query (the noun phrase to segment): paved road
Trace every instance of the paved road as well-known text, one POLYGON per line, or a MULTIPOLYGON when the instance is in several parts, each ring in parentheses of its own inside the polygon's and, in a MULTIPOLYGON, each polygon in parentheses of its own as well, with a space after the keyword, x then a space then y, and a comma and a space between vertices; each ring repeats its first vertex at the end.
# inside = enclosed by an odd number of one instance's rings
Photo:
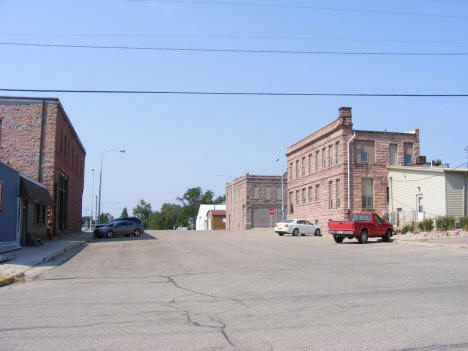
POLYGON ((103 239, 88 245, 63 265, 40 268, 38 277, 0 289, 0 350, 455 350, 468 349, 468 249, 376 242, 361 246, 350 241, 338 246, 328 237, 280 237, 266 231, 230 232, 168 232, 146 234, 140 238, 103 239))

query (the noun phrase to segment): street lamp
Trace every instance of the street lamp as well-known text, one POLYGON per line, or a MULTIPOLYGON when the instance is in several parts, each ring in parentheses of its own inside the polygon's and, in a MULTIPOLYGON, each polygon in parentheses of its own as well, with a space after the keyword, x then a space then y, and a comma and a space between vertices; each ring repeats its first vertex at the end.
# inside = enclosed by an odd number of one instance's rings
MULTIPOLYGON (((284 167, 283 163, 283 159, 281 157, 281 219, 284 220, 284 183, 283 178, 284 170, 283 172, 284 167)), ((276 160, 274 161, 279 162, 280 160, 280 158, 276 158, 276 160)))
POLYGON ((218 176, 225 177, 230 177, 231 179, 231 200, 232 214, 230 223, 232 227, 233 230, 234 228, 234 212, 235 214, 234 207, 234 177, 230 175, 222 174, 218 174, 218 176))
POLYGON ((92 187, 91 204, 91 209, 89 225, 89 229, 91 232, 92 226, 93 216, 93 212, 94 194, 94 176, 95 168, 91 169, 92 175, 92 187))
POLYGON ((112 150, 108 150, 102 153, 101 158, 100 176, 99 189, 99 197, 98 214, 97 212, 98 217, 99 225, 100 223, 101 205, 101 197, 102 179, 102 174, 103 162, 103 158, 106 153, 113 152, 119 152, 123 153, 127 150, 123 149, 110 149, 112 150))

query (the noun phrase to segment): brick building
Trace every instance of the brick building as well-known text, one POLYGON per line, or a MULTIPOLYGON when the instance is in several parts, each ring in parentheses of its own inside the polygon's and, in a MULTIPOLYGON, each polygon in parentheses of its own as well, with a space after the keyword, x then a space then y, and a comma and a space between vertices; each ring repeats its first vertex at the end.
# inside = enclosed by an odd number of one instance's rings
POLYGON ((21 172, 33 180, 46 185, 54 203, 48 209, 47 219, 49 234, 53 236, 64 233, 81 231, 82 197, 84 181, 85 150, 58 98, 42 98, 0 97, 0 161, 21 172))
MULTIPOLYGON (((264 228, 273 227, 276 221, 281 220, 281 176, 273 176, 251 175, 247 173, 246 175, 235 179, 230 183, 226 183, 226 228, 232 230, 242 230, 254 228, 264 228), (270 209, 274 209, 274 215, 269 214, 270 209), (234 191, 234 205, 232 201, 232 191, 234 191)), ((284 177, 284 201, 286 201, 286 177, 284 177)), ((286 202, 284 202, 285 210, 286 213, 286 202)))
POLYGON ((384 216, 388 208, 388 172, 387 165, 412 165, 419 155, 419 130, 415 129, 405 133, 353 130, 351 107, 340 107, 338 118, 287 148, 288 168, 287 184, 288 192, 288 218, 303 218, 320 225, 324 231, 328 229, 328 219, 345 219, 349 211, 374 211, 384 216), (349 165, 348 162, 348 142, 349 144, 349 165), (348 178, 350 191, 348 193, 348 178))

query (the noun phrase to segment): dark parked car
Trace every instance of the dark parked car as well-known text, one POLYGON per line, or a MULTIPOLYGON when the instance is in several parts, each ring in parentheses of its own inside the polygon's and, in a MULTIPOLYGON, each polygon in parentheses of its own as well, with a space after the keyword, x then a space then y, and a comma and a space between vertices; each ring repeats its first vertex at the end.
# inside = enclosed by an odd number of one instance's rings
POLYGON ((100 224, 96 225, 96 228, 100 228, 108 225, 115 222, 122 221, 131 221, 141 225, 141 224, 140 220, 136 217, 122 217, 114 219, 113 219, 108 222, 104 224, 100 224))
POLYGON ((107 237, 109 238, 115 236, 124 235, 128 236, 128 235, 132 234, 136 237, 140 236, 140 234, 144 232, 144 228, 142 224, 134 221, 126 220, 121 220, 107 223, 101 227, 94 229, 94 237, 97 238, 107 237))

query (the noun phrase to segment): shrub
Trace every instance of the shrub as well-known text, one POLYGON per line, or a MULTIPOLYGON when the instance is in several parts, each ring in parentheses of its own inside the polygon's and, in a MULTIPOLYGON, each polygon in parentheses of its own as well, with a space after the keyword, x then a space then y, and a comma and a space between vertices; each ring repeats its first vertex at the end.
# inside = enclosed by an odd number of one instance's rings
POLYGON ((464 216, 466 217, 461 217, 460 220, 460 224, 462 228, 466 231, 468 230, 468 216, 464 216))
POLYGON ((417 226, 419 230, 420 231, 424 231, 424 222, 419 222, 417 225, 417 226))
POLYGON ((422 223, 424 232, 425 231, 428 232, 432 231, 434 224, 433 219, 431 218, 425 218, 422 223))
POLYGON ((437 230, 446 230, 446 222, 445 217, 439 216, 437 216, 436 219, 436 226, 437 230))
POLYGON ((408 230, 409 228, 409 232, 414 233, 415 232, 415 228, 414 224, 410 224, 408 230))
POLYGON ((408 233, 409 229, 409 225, 405 225, 402 229, 402 234, 404 234, 408 233))
POLYGON ((442 230, 455 229, 455 218, 452 216, 445 216, 441 217, 436 217, 436 226, 438 230, 442 230))

